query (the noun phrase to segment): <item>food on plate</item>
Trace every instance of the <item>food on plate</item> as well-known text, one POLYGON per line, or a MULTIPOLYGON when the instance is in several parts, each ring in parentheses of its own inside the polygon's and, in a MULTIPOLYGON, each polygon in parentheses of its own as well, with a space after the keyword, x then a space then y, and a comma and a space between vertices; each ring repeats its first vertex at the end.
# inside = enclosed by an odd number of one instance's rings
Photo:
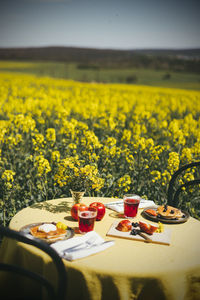
POLYGON ((160 222, 158 222, 158 227, 156 231, 154 232, 159 233, 165 232, 164 231, 164 224, 160 222))
POLYGON ((153 235, 155 233, 162 233, 164 230, 164 225, 160 222, 158 222, 158 225, 153 224, 142 221, 136 222, 131 222, 131 221, 127 219, 121 221, 117 224, 116 229, 123 232, 130 232, 130 235, 136 236, 137 235, 141 235, 144 237, 141 233, 145 233, 149 235, 153 235))
POLYGON ((139 225, 139 223, 137 222, 132 222, 132 226, 134 227, 138 227, 139 225))
POLYGON ((65 230, 66 228, 67 230, 67 225, 61 222, 58 222, 56 225, 57 228, 60 228, 65 230))
POLYGON ((103 203, 99 202, 94 202, 90 204, 89 207, 93 207, 97 209, 97 215, 96 220, 98 221, 102 220, 105 214, 105 207, 103 203))
POLYGON ((55 224, 51 223, 45 223, 41 225, 37 225, 30 228, 30 232, 34 237, 42 239, 45 239, 52 242, 55 241, 62 239, 66 234, 66 229, 60 228, 58 228, 55 224))
POLYGON ((140 229, 136 228, 133 228, 130 233, 132 235, 136 235, 140 233, 140 229))
POLYGON ((157 212, 158 216, 166 219, 179 219, 183 217, 184 215, 180 209, 170 206, 166 204, 164 205, 162 205, 157 208, 157 212))
POLYGON ((81 207, 82 210, 87 210, 87 206, 85 204, 81 203, 77 203, 73 205, 71 209, 71 215, 74 220, 78 220, 78 209, 81 207))
POLYGON ((116 228, 118 230, 123 232, 127 232, 132 230, 132 225, 131 221, 126 219, 127 220, 123 220, 119 222, 116 228))
POLYGON ((157 227, 156 225, 145 222, 139 221, 139 224, 140 230, 150 235, 151 235, 158 229, 158 225, 157 227))
POLYGON ((45 224, 39 225, 37 230, 40 232, 49 233, 51 231, 56 231, 57 229, 57 227, 52 223, 45 223, 47 224, 43 223, 45 224))
POLYGON ((147 209, 145 212, 152 216, 155 216, 156 218, 157 214, 156 210, 152 209, 147 209))

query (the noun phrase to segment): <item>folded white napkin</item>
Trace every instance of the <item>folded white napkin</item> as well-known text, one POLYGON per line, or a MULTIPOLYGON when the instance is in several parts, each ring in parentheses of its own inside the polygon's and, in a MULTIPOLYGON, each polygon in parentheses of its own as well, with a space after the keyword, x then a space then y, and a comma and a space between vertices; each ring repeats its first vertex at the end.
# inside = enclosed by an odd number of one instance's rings
POLYGON ((114 245, 114 241, 104 241, 104 239, 94 231, 91 231, 79 237, 75 237, 64 241, 60 241, 50 245, 59 253, 59 255, 66 259, 70 261, 82 258, 99 252, 104 250, 113 245, 114 245))
MULTIPOLYGON (((123 212, 124 210, 124 205, 123 200, 117 200, 119 201, 110 202, 104 205, 108 208, 117 212, 123 212)), ((154 201, 150 200, 141 199, 139 206, 139 208, 145 208, 150 206, 154 206, 156 205, 154 201)))

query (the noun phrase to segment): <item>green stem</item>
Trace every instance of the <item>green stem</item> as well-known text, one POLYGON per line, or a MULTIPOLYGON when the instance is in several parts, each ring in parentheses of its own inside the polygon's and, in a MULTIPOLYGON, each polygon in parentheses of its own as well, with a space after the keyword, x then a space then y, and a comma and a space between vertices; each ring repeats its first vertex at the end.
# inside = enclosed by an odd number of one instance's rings
POLYGON ((138 155, 138 170, 137 183, 137 191, 139 187, 140 171, 140 150, 139 148, 138 155))
POLYGON ((55 198, 55 197, 57 194, 57 192, 55 191, 52 196, 53 198, 54 200, 55 198))
POLYGON ((4 194, 3 196, 3 200, 2 198, 3 202, 3 225, 6 226, 6 214, 5 203, 4 194))
POLYGON ((45 182, 45 178, 41 178, 42 188, 43 188, 42 192, 43 196, 44 194, 45 200, 49 200, 47 198, 47 191, 45 182))

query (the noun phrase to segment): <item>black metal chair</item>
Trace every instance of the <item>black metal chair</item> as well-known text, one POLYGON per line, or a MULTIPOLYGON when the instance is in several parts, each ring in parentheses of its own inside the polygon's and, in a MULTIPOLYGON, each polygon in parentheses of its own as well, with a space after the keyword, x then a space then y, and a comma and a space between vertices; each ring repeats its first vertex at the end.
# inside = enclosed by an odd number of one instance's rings
MULTIPOLYGON (((187 170, 194 167, 199 167, 200 165, 200 161, 196 162, 193 162, 185 165, 178 169, 172 176, 171 181, 170 179, 167 195, 167 203, 172 206, 177 207, 179 206, 180 198, 179 200, 180 193, 189 188, 193 187, 200 184, 200 176, 198 170, 196 173, 197 178, 193 180, 188 181, 184 183, 177 185, 177 179, 187 170)), ((186 199, 190 201, 189 197, 186 199)))
MULTIPOLYGON (((54 287, 52 283, 43 276, 37 273, 35 273, 29 270, 17 265, 13 265, 4 263, 0 263, 0 271, 12 272, 16 274, 30 279, 36 282, 41 285, 45 288, 48 295, 48 299, 57 300, 64 300, 66 293, 66 288, 67 276, 64 264, 61 258, 54 249, 44 242, 40 240, 21 232, 16 231, 4 226, 0 225, 0 236, 10 238, 21 242, 27 244, 32 245, 41 250, 50 256, 56 268, 58 276, 57 284, 57 288, 54 287)), ((16 299, 18 298, 13 296, 12 299, 16 299)), ((32 299, 31 296, 31 290, 30 293, 30 299, 32 299)), ((2 294, 0 290, 0 295, 2 294)), ((5 295, 4 298, 6 300, 5 295)), ((12 290, 12 284, 11 287, 12 290)))

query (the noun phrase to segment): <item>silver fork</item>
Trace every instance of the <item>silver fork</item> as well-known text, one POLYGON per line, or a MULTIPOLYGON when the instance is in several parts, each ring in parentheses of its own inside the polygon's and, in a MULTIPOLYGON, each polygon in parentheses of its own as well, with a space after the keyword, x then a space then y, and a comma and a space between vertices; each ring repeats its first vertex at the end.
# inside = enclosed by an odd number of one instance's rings
POLYGON ((87 240, 82 243, 71 247, 63 251, 65 252, 74 251, 86 248, 90 248, 88 247, 91 246, 96 239, 96 237, 91 237, 91 238, 87 240))

